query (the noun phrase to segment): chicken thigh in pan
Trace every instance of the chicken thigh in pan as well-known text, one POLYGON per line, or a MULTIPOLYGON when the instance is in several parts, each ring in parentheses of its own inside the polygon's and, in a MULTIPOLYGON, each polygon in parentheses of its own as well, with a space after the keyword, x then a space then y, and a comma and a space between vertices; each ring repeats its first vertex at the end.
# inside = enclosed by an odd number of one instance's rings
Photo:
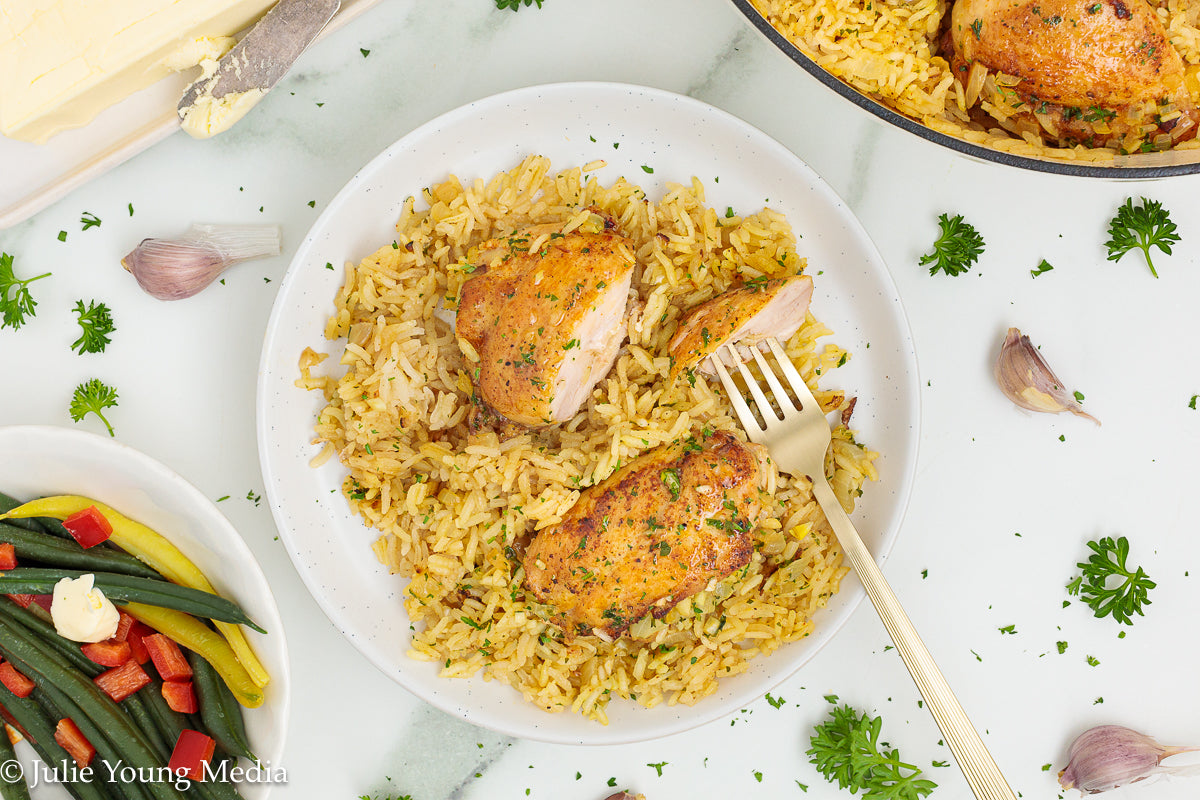
POLYGON ((992 125, 996 121, 1015 134, 1039 134, 1060 145, 1082 144, 1091 147, 1111 147, 1126 151, 1163 149, 1195 136, 1200 117, 1186 87, 1184 65, 1153 6, 1146 0, 955 0, 942 48, 965 89, 967 108, 984 102, 992 125))

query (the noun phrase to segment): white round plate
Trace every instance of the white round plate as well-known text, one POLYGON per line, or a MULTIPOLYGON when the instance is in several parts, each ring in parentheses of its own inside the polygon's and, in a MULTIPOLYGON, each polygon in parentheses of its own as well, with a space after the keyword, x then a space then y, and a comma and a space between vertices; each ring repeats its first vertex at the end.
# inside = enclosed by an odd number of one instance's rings
MULTIPOLYGON (((238 603, 268 634, 246 630, 249 640, 271 676, 262 707, 244 712, 247 732, 253 752, 273 769, 281 766, 290 706, 290 678, 283 624, 265 576, 238 532, 200 491, 172 470, 146 455, 108 437, 71 429, 43 426, 0 426, 0 490, 19 500, 62 494, 82 495, 99 501, 163 534, 199 566, 220 594, 238 603)), ((270 781, 243 782, 238 787, 245 800, 265 800, 271 789, 270 781)), ((46 784, 33 791, 34 798, 70 797, 61 787, 46 784)))
POLYGON ((629 84, 568 83, 520 89, 480 100, 445 114, 400 139, 356 174, 322 213, 299 248, 279 290, 265 337, 257 399, 259 447, 267 494, 281 534, 303 580, 335 626, 379 668, 422 699, 470 722, 515 736, 558 743, 603 744, 645 740, 685 730, 733 712, 788 677, 834 635, 864 595, 856 579, 848 579, 819 620, 816 634, 753 663, 747 673, 722 682, 717 692, 694 706, 660 706, 650 710, 619 698, 609 705, 607 727, 572 713, 548 714, 525 702, 518 692, 494 680, 438 678, 438 665, 409 659, 410 624, 401 602, 405 579, 387 574, 369 548, 377 534, 350 513, 339 489, 346 472, 335 460, 314 470, 313 424, 324 403, 320 393, 297 389, 298 359, 305 346, 334 355, 325 365, 336 364, 344 342, 326 342, 322 333, 344 276, 340 264, 355 262, 391 241, 404 198, 454 174, 465 184, 513 167, 531 153, 549 157, 556 171, 604 159, 608 164, 596 173, 603 184, 623 175, 657 199, 668 182, 688 184, 695 175, 705 184, 707 204, 749 213, 768 205, 787 214, 816 285, 812 311, 835 331, 834 339, 851 350, 854 358, 825 381, 859 397, 853 420, 862 440, 880 452, 880 483, 867 486, 854 519, 872 552, 881 559, 895 541, 915 466, 919 415, 916 364, 909 330, 891 276, 859 223, 826 183, 783 146, 734 116, 687 97, 629 84))

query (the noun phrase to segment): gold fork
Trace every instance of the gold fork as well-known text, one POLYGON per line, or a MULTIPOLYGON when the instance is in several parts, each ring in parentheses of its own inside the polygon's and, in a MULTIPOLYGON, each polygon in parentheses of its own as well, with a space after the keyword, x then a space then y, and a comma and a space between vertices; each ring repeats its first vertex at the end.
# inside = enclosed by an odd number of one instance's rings
POLYGON ((828 483, 824 473, 825 456, 832 439, 827 418, 776 338, 766 340, 786 383, 800 403, 797 409, 776 371, 757 347, 749 348, 779 408, 777 412, 755 378, 730 345, 723 346, 712 357, 713 364, 750 441, 766 446, 780 469, 796 476, 805 476, 811 481, 813 494, 825 514, 853 570, 857 574, 974 793, 979 800, 1016 800, 1013 792, 928 651, 828 483), (741 375, 762 417, 761 425, 726 368, 724 352, 741 375))

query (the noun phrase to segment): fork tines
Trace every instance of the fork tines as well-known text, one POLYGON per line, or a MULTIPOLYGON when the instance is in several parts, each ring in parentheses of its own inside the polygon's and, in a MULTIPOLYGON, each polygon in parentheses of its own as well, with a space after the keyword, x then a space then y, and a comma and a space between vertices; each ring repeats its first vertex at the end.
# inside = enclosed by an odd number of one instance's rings
POLYGON ((748 348, 771 392, 770 398, 731 344, 722 345, 711 357, 716 371, 737 414, 750 435, 752 426, 758 426, 758 433, 764 433, 775 424, 788 420, 811 404, 815 407, 816 401, 778 340, 773 337, 764 340, 774 356, 775 367, 756 345, 748 348), (758 411, 757 416, 747 402, 727 368, 726 362, 738 371, 754 401, 758 411), (787 382, 787 386, 780 380, 779 372, 787 382))

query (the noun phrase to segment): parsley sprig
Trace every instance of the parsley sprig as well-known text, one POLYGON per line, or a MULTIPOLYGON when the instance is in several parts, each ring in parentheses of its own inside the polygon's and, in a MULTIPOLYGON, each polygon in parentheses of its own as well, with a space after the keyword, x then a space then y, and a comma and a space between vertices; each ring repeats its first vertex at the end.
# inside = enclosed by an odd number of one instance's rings
POLYGON ((1126 537, 1122 536, 1115 540, 1111 537, 1104 537, 1097 541, 1089 541, 1087 545, 1092 553, 1087 561, 1076 564, 1083 573, 1067 584, 1067 590, 1070 595, 1079 597, 1092 608, 1096 617, 1111 616, 1120 623, 1132 625, 1131 614, 1144 615, 1143 606, 1151 605, 1148 594, 1156 585, 1140 566, 1132 570, 1127 566, 1129 543, 1126 537))
POLYGON ((1142 197, 1140 206, 1134 206, 1132 198, 1128 198, 1110 222, 1109 239, 1105 244, 1108 250, 1108 260, 1116 261, 1135 248, 1142 250, 1151 273, 1156 279, 1158 275, 1152 262, 1150 248, 1156 247, 1167 255, 1172 254, 1172 245, 1181 239, 1176 232, 1177 227, 1161 203, 1142 197))
POLYGON ((495 0, 496 9, 510 9, 515 12, 519 10, 522 5, 527 7, 535 4, 538 8, 542 7, 544 0, 495 0))
POLYGON ((919 263, 922 267, 931 264, 930 275, 936 274, 940 270, 947 275, 956 276, 967 271, 978 259, 984 248, 984 241, 982 237, 970 223, 965 222, 962 215, 949 216, 942 213, 938 219, 940 233, 931 252, 921 257, 919 263))
POLYGON ((114 429, 102 412, 117 405, 117 393, 115 389, 105 384, 98 379, 91 379, 76 387, 71 400, 69 410, 70 415, 75 422, 80 422, 88 413, 95 413, 107 427, 110 436, 115 436, 114 429))
POLYGON ((0 321, 0 328, 9 327, 15 330, 20 328, 26 321, 26 316, 36 316, 36 303, 27 287, 31 282, 50 276, 49 272, 24 280, 17 278, 14 272, 13 257, 7 253, 0 253, 0 311, 3 315, 0 321))
POLYGON ((115 329, 109 309, 105 304, 92 301, 85 307, 83 300, 78 300, 74 311, 78 316, 78 322, 82 331, 81 335, 71 346, 71 350, 76 350, 79 354, 103 352, 110 340, 109 336, 115 329))
POLYGON ((815 728, 807 753, 811 761, 825 778, 842 788, 874 800, 912 800, 929 795, 936 786, 935 782, 920 777, 921 771, 917 766, 901 761, 897 750, 879 742, 882 719, 859 712, 847 705, 840 705, 831 710, 829 719, 815 728))

